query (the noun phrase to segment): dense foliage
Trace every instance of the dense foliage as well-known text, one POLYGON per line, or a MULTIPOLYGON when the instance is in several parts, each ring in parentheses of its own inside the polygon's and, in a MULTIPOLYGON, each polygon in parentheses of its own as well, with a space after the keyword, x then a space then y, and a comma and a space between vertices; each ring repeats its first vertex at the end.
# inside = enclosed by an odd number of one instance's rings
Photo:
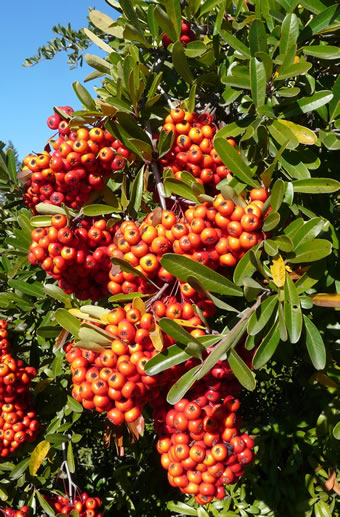
MULTIPOLYGON (((119 14, 117 20, 94 9, 89 12, 90 26, 81 32, 58 30, 74 45, 73 63, 91 41, 105 52, 106 58, 87 53, 84 60, 95 69, 86 80, 101 79, 93 95, 78 81, 72 85, 84 108, 77 112, 55 108, 61 141, 45 150, 45 157, 63 146, 69 165, 74 169, 63 139, 85 127, 106 130, 108 147, 119 141, 114 153, 124 159, 123 168, 104 167, 99 176, 106 186, 92 190, 84 207, 72 206, 66 187, 62 197, 41 199, 36 158, 30 154, 18 176, 14 151, 0 144, 0 212, 3 223, 0 230, 0 318, 7 319, 11 353, 38 370, 31 389, 41 429, 35 443, 26 443, 0 462, 0 495, 3 507, 31 506, 34 515, 55 515, 50 492, 74 496, 85 491, 102 499, 102 515, 165 515, 231 516, 266 515, 318 516, 339 515, 336 499, 339 489, 339 334, 338 312, 340 307, 338 170, 340 115, 339 43, 340 7, 331 0, 266 0, 253 3, 228 0, 107 1, 119 14), (136 268, 114 251, 124 222, 134 220, 138 229, 152 209, 158 219, 161 207, 187 217, 192 206, 217 207, 220 198, 243 209, 252 204, 252 188, 267 193, 259 205, 259 226, 255 230, 255 245, 249 249, 226 248, 237 264, 226 265, 217 255, 213 269, 171 246, 159 261, 179 288, 179 280, 217 308, 212 319, 194 304, 200 321, 195 335, 184 330, 182 319, 158 318, 152 342, 158 353, 150 353, 145 377, 167 378, 167 402, 172 405, 189 395, 217 365, 230 365, 232 380, 244 387, 239 394, 242 427, 255 441, 255 461, 236 484, 226 485, 226 497, 203 506, 169 486, 158 457, 152 406, 144 405, 145 433, 136 441, 130 438, 143 432, 139 418, 137 427, 124 428, 125 457, 119 457, 122 429, 111 424, 102 413, 83 409, 72 386, 75 382, 65 358, 65 345, 72 339, 95 354, 112 341, 107 333, 108 314, 123 301, 134 301, 133 309, 159 301, 154 291, 161 288, 162 275, 148 291, 146 270, 136 268), (111 298, 105 290, 107 270, 97 291, 75 297, 75 285, 62 280, 60 271, 33 253, 31 234, 39 228, 50 229, 56 214, 63 214, 67 228, 80 228, 80 221, 98 217, 106 219, 111 248, 111 298), (212 147, 222 163, 221 179, 213 163, 211 175, 196 168, 183 156, 186 130, 176 124, 176 107, 198 115, 189 120, 193 128, 200 115, 213 130, 207 149, 212 147), (117 276, 123 271, 130 275, 138 293, 121 292, 117 276), (32 185, 32 212, 24 203, 24 195, 32 185), (188 360, 193 368, 189 371, 174 369, 188 360), (173 348, 161 349, 166 334, 173 348), (213 347, 207 355, 203 344, 213 347)), ((55 43, 40 54, 49 58, 65 46, 65 42, 55 43)), ((92 171, 89 167, 82 181, 90 181, 92 171)), ((96 250, 92 240, 85 253, 96 250)), ((54 176, 66 165, 56 165, 54 176)), ((213 253, 209 242, 203 253, 213 253)))

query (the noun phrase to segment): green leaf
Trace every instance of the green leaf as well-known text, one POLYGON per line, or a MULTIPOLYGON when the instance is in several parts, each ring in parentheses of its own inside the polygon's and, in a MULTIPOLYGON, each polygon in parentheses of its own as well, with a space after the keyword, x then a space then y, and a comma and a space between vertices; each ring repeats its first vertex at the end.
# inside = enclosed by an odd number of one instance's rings
POLYGON ((299 246, 305 242, 315 239, 324 228, 324 222, 320 217, 315 217, 304 223, 303 225, 297 232, 292 240, 295 247, 299 246))
POLYGON ((297 290, 290 276, 286 272, 286 280, 284 288, 284 312, 287 329, 291 343, 296 343, 299 339, 301 334, 302 328, 302 314, 300 306, 300 302, 297 290))
POLYGON ((302 47, 301 49, 306 55, 310 55, 317 58, 322 59, 331 60, 340 58, 340 51, 339 47, 328 45, 311 45, 313 46, 302 47))
POLYGON ((271 358, 273 356, 280 341, 279 321, 277 320, 273 325, 267 334, 263 339, 257 349, 253 358, 253 365, 255 369, 259 369, 265 365, 271 358))
POLYGON ((188 371, 177 381, 173 385, 167 395, 167 402, 172 405, 176 404, 177 402, 183 398, 186 393, 192 386, 196 381, 198 377, 197 373, 199 368, 197 365, 188 371))
MULTIPOLYGON (((93 9, 94 10, 89 10, 89 18, 93 25, 98 28, 105 33, 118 38, 123 38, 123 28, 116 25, 113 19, 107 15, 97 10, 93 9)), ((112 48, 111 51, 112 53, 112 48)))
POLYGON ((74 343, 73 346, 76 347, 80 348, 84 350, 90 350, 99 354, 105 350, 105 347, 102 346, 96 342, 87 340, 85 341, 81 340, 74 343))
POLYGON ((317 194, 337 192, 340 188, 340 182, 334 179, 328 178, 309 178, 307 179, 297 180, 292 182, 293 187, 295 192, 299 193, 312 194, 317 194))
POLYGON ((314 17, 311 20, 300 34, 298 40, 301 43, 311 38, 315 34, 319 33, 325 30, 329 31, 333 27, 337 27, 339 24, 339 20, 335 19, 340 15, 340 9, 339 5, 333 5, 328 8, 322 11, 321 13, 314 17))
POLYGON ((296 247, 294 251, 294 256, 288 258, 290 263, 302 263, 318 261, 327 256, 332 252, 332 245, 329 241, 322 239, 314 239, 314 240, 306 242, 301 245, 296 247))
MULTIPOLYGON (((284 68, 281 72, 279 69, 279 75, 273 79, 276 81, 281 81, 289 78, 298 76, 299 75, 305 75, 312 66, 312 64, 307 62, 302 62, 302 61, 295 64, 292 64, 284 67, 284 68)), ((288 116, 286 112, 284 113, 288 116)))
POLYGON ((265 103, 266 86, 267 82, 265 68, 263 63, 254 57, 250 61, 249 66, 249 70, 251 90, 252 98, 254 103, 256 107, 261 106, 265 103))
POLYGON ((45 338, 53 338, 57 337, 60 333, 60 329, 58 327, 49 325, 51 326, 40 326, 37 330, 37 335, 38 335, 45 338))
POLYGON ((183 256, 172 254, 165 254, 160 261, 163 267, 178 279, 186 282, 189 276, 194 276, 203 286, 207 290, 227 296, 244 296, 241 288, 236 286, 226 278, 208 267, 183 256))
POLYGON ((279 89, 278 89, 276 93, 281 97, 286 97, 288 98, 296 96, 301 92, 300 88, 296 87, 283 87, 279 89))
POLYGON ((83 106, 89 110, 96 110, 96 105, 94 101, 89 93, 86 88, 77 81, 72 84, 72 85, 75 92, 78 98, 83 105, 83 106))
POLYGON ((273 212, 277 212, 281 206, 284 197, 286 185, 284 181, 280 179, 276 180, 272 188, 272 190, 270 196, 270 205, 272 208, 273 212))
POLYGON ((173 44, 172 53, 172 60, 176 71, 182 78, 186 82, 190 84, 195 80, 191 72, 186 55, 185 54, 184 48, 181 42, 177 41, 173 44))
POLYGON ((233 49, 237 51, 241 54, 242 58, 247 59, 251 57, 251 54, 249 48, 237 38, 230 33, 225 30, 222 29, 221 34, 222 37, 233 49))
POLYGON ((262 52, 267 53, 267 36, 264 23, 260 19, 255 19, 252 23, 250 27, 249 34, 249 43, 251 55, 255 56, 256 52, 262 52))
POLYGON ((328 110, 329 108, 329 120, 332 121, 334 120, 339 116, 340 112, 340 75, 339 75, 332 89, 333 97, 329 103, 328 110))
POLYGON ((299 33, 299 21, 297 15, 292 13, 288 13, 284 19, 281 27, 280 50, 280 54, 285 55, 288 49, 292 47, 297 41, 299 33))
POLYGON ((195 108, 196 100, 196 95, 197 85, 198 84, 194 83, 191 88, 190 90, 188 102, 188 110, 190 113, 194 112, 195 108))
POLYGON ((58 206, 45 203, 40 203, 35 206, 36 213, 37 212, 43 214, 50 214, 52 215, 57 214, 61 214, 66 215, 66 212, 64 208, 58 206))
POLYGON ((211 13, 214 8, 215 7, 220 4, 223 3, 224 0, 206 0, 201 6, 198 15, 198 17, 200 17, 207 13, 211 13))
POLYGON ((139 140, 141 140, 150 145, 150 152, 152 151, 150 139, 146 133, 141 127, 137 125, 135 118, 127 113, 123 112, 118 112, 116 115, 120 125, 125 129, 129 136, 139 140))
POLYGON ((73 451, 72 443, 73 442, 69 441, 67 449, 67 461, 68 467, 70 472, 73 473, 75 472, 75 463, 73 451))
POLYGON ((132 215, 136 214, 140 210, 142 199, 143 192, 144 188, 144 177, 145 167, 143 166, 139 171, 133 182, 132 187, 129 205, 128 206, 128 210, 132 215), (132 208, 132 213, 131 211, 132 208))
MULTIPOLYGON (((303 97, 295 102, 291 104, 286 108, 283 109, 283 113, 285 117, 289 118, 304 113, 308 113, 319 108, 324 105, 325 105, 331 101, 333 97, 333 93, 329 90, 321 90, 308 97, 303 97)), ((296 64, 291 66, 298 66, 300 63, 296 64)))
POLYGON ((306 345, 310 358, 315 369, 320 370, 324 369, 326 364, 326 351, 324 343, 322 338, 318 329, 314 324, 307 316, 303 315, 305 325, 306 333, 306 345))
POLYGON ((171 194, 175 194, 189 200, 193 201, 197 204, 199 202, 197 197, 194 193, 191 186, 188 185, 182 181, 174 178, 166 178, 163 184, 164 185, 165 193, 169 198, 171 194))
POLYGON ((181 13, 181 7, 180 0, 166 0, 165 5, 166 11, 176 34, 176 39, 175 37, 174 41, 179 39, 181 34, 181 24, 182 20, 181 13))
POLYGON ((177 502, 169 501, 167 504, 167 509, 174 512, 182 514, 182 515, 197 516, 197 510, 194 508, 182 502, 177 502))
POLYGON ((163 157, 164 155, 168 153, 171 148, 173 144, 175 136, 173 130, 168 133, 164 132, 166 131, 161 131, 160 134, 158 144, 158 154, 159 158, 163 157))
POLYGON ((54 315, 55 319, 58 323, 61 326, 73 335, 73 336, 78 337, 79 329, 80 331, 80 326, 81 324, 79 320, 70 314, 67 310, 63 309, 58 309, 55 313, 54 315))
POLYGON ((111 335, 111 339, 104 335, 98 330, 96 330, 93 328, 89 328, 86 326, 82 326, 79 330, 78 335, 80 340, 84 341, 85 342, 97 343, 99 345, 107 345, 111 344, 112 340, 112 336, 111 335))
POLYGON ((87 54, 85 56, 85 60, 87 64, 96 70, 102 73, 106 74, 110 74, 111 68, 112 68, 112 64, 107 61, 106 60, 95 55, 87 54))
POLYGON ((45 293, 43 287, 40 283, 36 282, 32 284, 29 284, 28 282, 21 280, 9 280, 8 285, 14 289, 19 291, 26 295, 35 297, 36 298, 43 298, 45 293))
POLYGON ((208 49, 206 45, 201 41, 191 41, 193 42, 189 42, 184 51, 185 55, 190 58, 194 58, 199 57, 206 53, 208 49))
POLYGON ((82 404, 81 404, 68 395, 67 396, 67 405, 69 409, 76 413, 81 413, 83 412, 83 408, 82 404))
POLYGON ((49 504, 42 496, 39 492, 40 491, 36 491, 35 493, 41 506, 44 511, 49 517, 53 517, 56 515, 53 509, 49 504))
POLYGON ((292 239, 285 235, 280 235, 271 238, 271 242, 274 242, 278 247, 278 249, 283 251, 288 252, 292 251, 293 247, 293 244, 292 239))
POLYGON ((263 52, 255 52, 255 57, 259 59, 263 64, 265 69, 267 82, 271 79, 273 68, 273 62, 271 57, 267 54, 263 52))
POLYGON ((172 337, 175 341, 180 343, 186 345, 192 342, 196 343, 199 348, 204 348, 199 341, 195 338, 181 326, 173 320, 169 318, 161 318, 159 322, 160 327, 164 333, 172 337))
POLYGON ((340 440, 340 422, 338 422, 333 429, 333 435, 335 439, 340 440))
POLYGON ((118 302, 123 302, 132 300, 137 297, 142 298, 149 296, 147 295, 143 295, 142 293, 136 292, 135 293, 121 294, 114 295, 109 298, 109 301, 113 303, 118 302))
POLYGON ((146 281, 151 283, 153 282, 140 271, 132 266, 129 262, 123 259, 121 259, 117 257, 114 257, 110 259, 112 263, 112 264, 117 265, 119 266, 121 270, 126 272, 131 273, 135 276, 144 278, 146 281))
POLYGON ((35 216, 30 219, 30 224, 34 227, 46 227, 51 226, 51 218, 52 217, 43 215, 41 216, 35 216))
POLYGON ((30 457, 26 458, 17 464, 10 473, 9 476, 9 478, 13 480, 18 479, 20 478, 28 467, 29 465, 30 457))
POLYGON ((279 224, 280 220, 280 214, 277 212, 270 212, 266 218, 265 218, 262 226, 262 230, 266 232, 270 231, 276 227, 279 224))
POLYGON ((273 120, 271 123, 267 125, 269 131, 271 135, 281 147, 285 145, 288 149, 293 149, 297 147, 299 143, 296 137, 292 131, 278 120, 273 120))
POLYGON ((110 214, 118 210, 116 209, 118 208, 102 204, 95 204, 93 205, 88 205, 83 208, 83 214, 86 216, 93 217, 101 215, 110 214))
POLYGON ((177 41, 177 35, 176 30, 174 26, 167 13, 158 5, 157 4, 155 8, 154 6, 154 14, 157 21, 164 33, 166 33, 168 36, 172 41, 173 42, 177 41))
POLYGON ((240 356, 236 352, 233 348, 228 355, 228 361, 231 368, 235 376, 242 386, 246 388, 247 390, 252 391, 255 389, 256 385, 255 375, 254 374, 240 356))
POLYGON ((250 168, 243 160, 234 147, 226 140, 218 137, 214 139, 214 146, 224 164, 228 167, 235 176, 245 183, 253 187, 258 188, 258 183, 251 177, 255 174, 250 168))
POLYGON ((243 284, 243 279, 246 277, 251 277, 256 269, 256 265, 252 259, 255 252, 258 257, 260 257, 262 251, 258 250, 259 244, 250 249, 246 253, 237 264, 234 271, 233 280, 235 284, 239 286, 243 284))
POLYGON ((255 335, 261 332, 261 331, 266 325, 277 308, 278 300, 277 295, 272 295, 264 300, 261 304, 251 316, 248 323, 247 331, 249 335, 255 335))
POLYGON ((138 19, 138 17, 133 7, 133 3, 129 0, 119 0, 119 3, 125 14, 127 18, 130 22, 144 38, 144 33, 142 28, 138 19))
POLYGON ((70 304, 71 300, 71 299, 70 295, 66 294, 61 288, 55 285, 51 284, 45 284, 43 287, 44 293, 53 298, 65 304, 70 304))
POLYGON ((314 506, 314 511, 315 517, 332 517, 332 513, 329 507, 326 503, 325 501, 319 500, 314 506))

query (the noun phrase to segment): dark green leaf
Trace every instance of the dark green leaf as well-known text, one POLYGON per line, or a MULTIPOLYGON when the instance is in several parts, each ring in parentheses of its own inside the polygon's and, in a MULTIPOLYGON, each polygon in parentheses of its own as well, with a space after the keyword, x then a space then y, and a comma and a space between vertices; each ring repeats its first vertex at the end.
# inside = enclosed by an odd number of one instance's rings
POLYGON ((338 422, 333 429, 333 434, 334 438, 337 438, 335 439, 340 440, 340 422, 338 422))
POLYGON ((277 308, 278 300, 277 295, 272 295, 264 300, 261 304, 251 316, 248 324, 247 331, 249 335, 254 335, 258 334, 266 325, 277 308))
POLYGON ((163 157, 164 155, 168 153, 172 146, 174 141, 174 135, 175 137, 173 130, 168 133, 164 132, 166 131, 161 131, 158 143, 158 154, 159 158, 163 157))
POLYGON ((36 491, 35 493, 42 508, 46 514, 50 517, 52 517, 56 515, 53 509, 49 504, 42 496, 39 491, 36 491))
POLYGON ((173 178, 166 178, 164 182, 164 187, 166 194, 169 198, 171 194, 175 194, 184 198, 198 203, 198 199, 194 193, 191 187, 180 180, 173 178))
POLYGON ((252 98, 254 103, 256 107, 262 106, 265 102, 266 87, 267 83, 266 74, 265 68, 263 63, 254 57, 250 61, 249 66, 249 70, 251 90, 252 98))
POLYGON ((281 206, 284 197, 286 185, 285 182, 280 179, 276 180, 272 188, 272 190, 270 196, 270 205, 272 208, 273 212, 277 212, 281 206))
POLYGON ((199 348, 203 349, 201 343, 196 339, 188 332, 181 326, 173 320, 169 318, 161 318, 159 322, 160 327, 164 333, 172 337, 178 343, 186 345, 192 342, 194 342, 199 348))
POLYGON ((280 214, 277 212, 270 212, 266 218, 264 220, 262 228, 263 231, 270 231, 276 227, 279 224, 280 220, 280 214))
POLYGON ((83 412, 83 408, 82 404, 81 404, 68 395, 67 398, 67 405, 69 409, 76 413, 81 413, 83 412))
POLYGON ((172 386, 167 395, 167 402, 172 405, 176 404, 177 402, 183 398, 186 393, 192 386, 196 381, 198 377, 198 366, 195 366, 184 374, 176 383, 172 386))
POLYGON ((176 72, 181 76, 183 80, 190 84, 195 80, 191 72, 187 58, 185 54, 184 48, 181 42, 177 41, 173 44, 172 53, 172 59, 176 72))
POLYGON ((315 217, 317 218, 313 218, 306 222, 304 224, 298 231, 295 235, 293 239, 292 238, 295 247, 299 246, 305 242, 312 240, 317 237, 324 227, 324 222, 321 218, 315 217))
POLYGON ((339 24, 339 20, 335 19, 340 15, 340 6, 335 4, 328 8, 324 10, 310 21, 305 28, 300 34, 298 40, 301 43, 311 38, 315 34, 319 33, 325 30, 329 31, 333 27, 337 27, 339 24))
POLYGON ((286 274, 286 279, 284 289, 284 312, 287 329, 291 343, 296 343, 299 339, 301 334, 302 328, 302 314, 300 306, 300 302, 297 290, 292 280, 288 274, 286 274))
POLYGON ((129 114, 125 112, 118 112, 116 116, 120 124, 130 136, 136 139, 143 141, 148 144, 149 144, 150 148, 151 153, 151 142, 146 132, 142 128, 138 126, 134 117, 129 114))
POLYGON ((144 38, 144 33, 139 21, 136 13, 133 7, 133 3, 129 0, 119 0, 119 4, 123 10, 127 18, 130 22, 144 38))
POLYGON ((261 255, 261 251, 257 249, 259 245, 256 245, 255 247, 247 251, 246 253, 237 264, 234 271, 233 280, 235 284, 239 286, 243 284, 243 279, 246 277, 251 277, 254 272, 255 272, 256 268, 255 264, 252 260, 252 254, 255 253, 259 256, 261 255))
POLYGON ((288 13, 284 19, 281 27, 280 50, 280 54, 285 55, 288 49, 297 42, 297 40, 299 33, 299 24, 298 17, 292 13, 288 13))
POLYGON ((225 165, 230 169, 232 173, 242 181, 247 184, 251 186, 256 188, 258 187, 258 183, 252 179, 254 172, 250 168, 243 160, 234 147, 226 140, 222 138, 214 138, 214 146, 220 157, 225 165))
POLYGON ((102 204, 93 204, 95 205, 90 205, 86 206, 83 208, 83 212, 85 216, 93 217, 101 215, 110 214, 113 212, 117 211, 117 208, 115 207, 110 206, 102 204))
POLYGON ((280 341, 280 335, 279 324, 278 319, 273 325, 267 334, 263 339, 257 349, 253 358, 253 365, 255 369, 258 369, 265 365, 269 361, 273 355, 280 341))
POLYGON ((228 355, 228 361, 231 368, 235 376, 242 386, 246 388, 247 390, 252 391, 255 389, 256 385, 255 375, 254 374, 240 356, 236 352, 233 348, 228 355))
POLYGON ((154 7, 154 14, 157 21, 164 33, 166 33, 170 39, 174 42, 177 41, 178 37, 177 36, 176 29, 173 24, 168 15, 159 5, 156 5, 156 7, 154 7))
MULTIPOLYGON (((283 109, 284 117, 289 118, 293 116, 300 115, 303 113, 308 113, 319 108, 324 105, 330 102, 333 97, 333 93, 329 90, 321 90, 308 97, 303 97, 295 102, 291 104, 286 108, 283 109)), ((304 63, 299 63, 295 65, 290 65, 295 67, 304 63)))
POLYGON ((267 36, 264 23, 260 19, 255 19, 252 23, 250 27, 249 34, 249 43, 251 55, 255 56, 256 52, 262 52, 267 53, 267 36))
POLYGON ((145 167, 143 166, 139 171, 137 175, 133 181, 132 188, 128 210, 130 212, 132 208, 132 215, 136 214, 140 210, 142 199, 143 192, 144 188, 144 177, 145 167))
POLYGON ((9 476, 9 478, 13 480, 15 479, 19 479, 28 467, 30 459, 30 457, 26 458, 17 464, 10 473, 9 476))
POLYGON ((305 325, 306 335, 306 344, 309 355, 314 367, 318 370, 324 369, 326 362, 326 351, 324 343, 322 338, 318 329, 314 324, 308 317, 304 315, 303 317, 305 325))
POLYGON ((230 33, 225 30, 222 30, 221 33, 222 38, 230 45, 233 49, 238 51, 244 59, 247 59, 251 57, 250 51, 248 47, 237 38, 230 33))
POLYGON ((196 277, 205 289, 227 296, 242 296, 243 294, 241 288, 237 287, 230 281, 220 274, 205 266, 186 257, 173 254, 165 254, 160 261, 163 267, 177 278, 182 281, 186 282, 188 277, 192 276, 196 277))

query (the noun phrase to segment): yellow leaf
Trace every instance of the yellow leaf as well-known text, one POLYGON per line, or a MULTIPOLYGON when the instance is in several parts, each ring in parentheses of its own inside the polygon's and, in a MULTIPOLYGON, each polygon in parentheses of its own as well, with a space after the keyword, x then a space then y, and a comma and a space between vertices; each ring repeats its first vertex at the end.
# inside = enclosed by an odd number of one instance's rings
POLYGON ((149 334, 154 347, 157 351, 161 351, 163 348, 163 342, 162 333, 160 328, 156 323, 155 330, 149 334))
POLYGON ((137 297, 133 299, 132 307, 135 309, 139 310, 142 316, 146 313, 146 307, 142 299, 138 297, 137 297))
POLYGON ((295 136, 299 142, 300 143, 307 145, 313 145, 317 141, 317 137, 315 133, 309 129, 303 126, 296 124, 293 122, 287 120, 281 119, 279 119, 278 122, 288 127, 295 136))
POLYGON ((100 317, 101 322, 105 324, 106 325, 108 325, 109 324, 108 319, 108 315, 106 314, 102 314, 100 317))
POLYGON ((280 255, 275 260, 274 258, 273 263, 270 267, 271 272, 272 276, 274 282, 277 287, 283 287, 285 283, 285 273, 286 275, 285 263, 281 255, 280 255))
POLYGON ((313 300, 313 304, 316 305, 326 307, 340 307, 340 294, 332 293, 317 293, 313 295, 312 296, 313 300))
POLYGON ((174 319, 175 322, 179 325, 183 327, 192 327, 202 329, 204 329, 207 328, 201 325, 195 325, 191 324, 188 320, 178 319, 174 319))
POLYGON ((35 448, 31 454, 30 460, 29 463, 29 471, 32 476, 35 476, 41 464, 46 457, 50 449, 50 444, 48 441, 44 440, 39 443, 35 448))

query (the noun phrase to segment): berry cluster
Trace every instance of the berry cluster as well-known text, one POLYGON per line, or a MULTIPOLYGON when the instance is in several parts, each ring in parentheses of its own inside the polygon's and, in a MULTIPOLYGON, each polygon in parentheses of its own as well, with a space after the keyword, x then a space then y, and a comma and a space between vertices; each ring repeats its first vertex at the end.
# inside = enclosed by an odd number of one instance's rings
POLYGON ((218 402, 222 397, 215 402, 209 401, 208 395, 192 395, 186 399, 181 399, 173 408, 168 410, 158 424, 158 430, 160 437, 157 443, 157 450, 161 455, 161 465, 167 470, 169 483, 173 486, 180 488, 182 493, 193 495, 197 503, 203 505, 212 501, 214 497, 222 500, 225 496, 224 485, 233 484, 244 472, 244 466, 253 461, 254 456, 252 450, 254 443, 247 433, 240 434, 240 419, 236 414, 240 405, 238 400, 232 395, 225 396, 223 402, 218 402))
POLYGON ((36 418, 36 414, 31 405, 31 397, 29 390, 31 381, 36 375, 36 370, 32 367, 25 367, 23 362, 19 359, 15 359, 8 351, 7 328, 7 322, 4 320, 0 320, 0 335, 3 341, 7 341, 6 350, 1 349, 0 364, 0 457, 6 457, 17 449, 20 445, 26 441, 30 443, 34 441, 40 427, 36 418))
MULTIPOLYGON (((150 312, 143 312, 127 303, 124 308, 116 307, 106 315, 107 323, 105 330, 113 335, 111 347, 99 353, 74 347, 71 343, 66 346, 66 359, 70 363, 73 385, 72 396, 87 409, 94 409, 99 412, 108 412, 107 416, 113 424, 119 425, 125 422, 132 422, 138 419, 145 404, 159 396, 159 386, 168 382, 168 376, 148 376, 143 369, 147 361, 157 353, 153 344, 153 334, 155 330, 155 316, 150 312)), ((185 307, 190 304, 179 304, 169 303, 167 316, 175 318, 177 314, 176 310, 186 311, 189 327, 201 324, 201 320, 185 307)), ((165 349, 174 343, 172 338, 160 332, 160 338, 165 349)), ((154 315, 162 309, 161 302, 157 302, 153 305, 154 315)), ((190 332, 195 334, 195 329, 190 332)))
MULTIPOLYGON (((159 161, 163 170, 170 169, 174 172, 175 178, 181 179, 182 171, 186 171, 190 173, 195 177, 197 181, 210 187, 210 193, 216 193, 215 186, 231 172, 223 163, 213 145, 213 140, 216 130, 216 125, 213 123, 211 114, 205 113, 198 116, 195 112, 191 113, 179 107, 172 110, 165 120, 162 130, 168 133, 172 131, 175 136, 174 143, 170 151, 163 157, 159 161)), ((227 140, 235 147, 235 142, 231 137, 227 140)))
MULTIPOLYGON (((195 40, 195 33, 192 31, 190 23, 184 20, 182 20, 181 29, 181 35, 179 39, 179 41, 184 45, 182 46, 186 47, 188 43, 195 40)), ((162 37, 162 43, 165 48, 166 48, 173 42, 165 32, 162 37)))
POLYGON ((6 517, 28 517, 29 515, 29 507, 25 505, 26 506, 23 506, 19 509, 17 510, 10 507, 5 508, 7 509, 0 508, 0 512, 6 517))
MULTIPOLYGON (((101 190, 105 184, 105 178, 113 172, 123 169, 130 156, 130 152, 106 130, 96 127, 91 128, 81 127, 75 132, 71 131, 67 122, 56 113, 47 120, 50 129, 59 129, 59 137, 51 143, 55 152, 44 151, 39 155, 30 154, 24 158, 25 169, 31 172, 25 185, 24 201, 34 212, 34 208, 38 203, 43 202, 59 206, 63 203, 71 208, 76 210, 80 209, 89 198, 91 192, 101 190)), ((73 110, 71 108, 65 107, 61 109, 73 110)))
POLYGON ((97 300, 108 294, 107 287, 109 273, 111 266, 106 247, 112 243, 113 228, 108 228, 105 219, 92 219, 86 218, 73 224, 72 228, 68 225, 67 217, 59 213, 51 218, 52 226, 33 229, 31 234, 32 240, 28 259, 31 263, 40 265, 50 275, 58 281, 60 287, 67 293, 74 293, 79 299, 84 300, 88 299, 97 300))
POLYGON ((59 495, 53 494, 49 496, 43 496, 44 498, 50 505, 55 511, 56 513, 66 515, 70 515, 74 511, 79 513, 79 517, 102 517, 100 510, 102 503, 100 497, 92 497, 88 496, 85 492, 75 496, 72 500, 66 495, 59 495))

